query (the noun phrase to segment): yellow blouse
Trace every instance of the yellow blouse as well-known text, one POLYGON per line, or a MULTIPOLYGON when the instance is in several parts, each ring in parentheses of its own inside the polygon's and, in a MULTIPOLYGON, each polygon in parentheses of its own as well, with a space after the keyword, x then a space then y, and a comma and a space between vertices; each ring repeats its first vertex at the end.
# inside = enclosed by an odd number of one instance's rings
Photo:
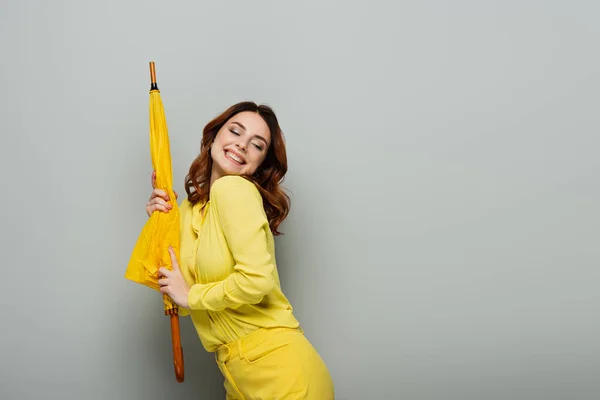
POLYGON ((183 275, 190 288, 188 296, 189 309, 180 309, 180 314, 190 316, 204 347, 207 351, 215 351, 220 345, 231 342, 257 329, 264 327, 298 327, 299 323, 294 316, 292 306, 282 292, 276 265, 274 241, 263 206, 262 197, 252 182, 238 176, 225 176, 216 180, 211 187, 210 198, 207 202, 193 205, 185 198, 180 206, 181 220, 180 267, 183 275))

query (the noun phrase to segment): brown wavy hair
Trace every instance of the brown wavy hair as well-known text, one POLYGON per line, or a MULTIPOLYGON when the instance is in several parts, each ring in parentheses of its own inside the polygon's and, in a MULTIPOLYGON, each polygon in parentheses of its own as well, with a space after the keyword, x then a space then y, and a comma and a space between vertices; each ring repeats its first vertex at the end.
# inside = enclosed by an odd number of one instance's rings
POLYGON ((271 143, 264 161, 253 176, 243 175, 244 178, 254 183, 263 198, 263 203, 271 231, 275 235, 279 235, 278 227, 288 215, 290 207, 290 200, 288 195, 282 190, 281 183, 287 171, 287 156, 283 134, 276 116, 272 108, 265 105, 258 105, 254 102, 244 101, 233 105, 211 121, 204 128, 201 143, 200 153, 192 163, 185 179, 185 189, 190 203, 194 204, 200 201, 208 201, 210 189, 210 180, 213 160, 209 155, 209 150, 219 131, 228 120, 240 112, 248 111, 258 113, 267 124, 271 135, 271 143))

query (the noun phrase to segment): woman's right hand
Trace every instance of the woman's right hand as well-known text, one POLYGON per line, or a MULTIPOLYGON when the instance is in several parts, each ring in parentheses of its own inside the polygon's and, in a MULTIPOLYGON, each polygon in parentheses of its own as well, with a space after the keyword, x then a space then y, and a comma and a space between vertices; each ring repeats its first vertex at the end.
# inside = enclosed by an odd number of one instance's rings
MULTIPOLYGON (((146 206, 146 211, 148 216, 150 217, 154 211, 168 212, 172 209, 172 205, 168 203, 170 199, 167 192, 163 190, 156 188, 156 173, 157 172, 153 171, 152 176, 152 186, 153 190, 146 206)), ((176 200, 178 196, 176 192, 175 193, 176 200)))

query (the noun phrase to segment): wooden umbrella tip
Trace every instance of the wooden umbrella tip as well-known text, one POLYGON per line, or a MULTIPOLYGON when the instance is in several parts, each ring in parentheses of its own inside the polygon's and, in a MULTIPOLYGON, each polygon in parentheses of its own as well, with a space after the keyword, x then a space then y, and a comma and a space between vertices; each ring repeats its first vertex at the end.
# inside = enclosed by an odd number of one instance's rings
POLYGON ((151 89, 152 89, 156 90, 157 88, 156 82, 157 83, 156 77, 156 73, 155 64, 152 60, 152 62, 150 62, 150 67, 151 85, 151 89))
POLYGON ((156 77, 155 64, 154 62, 150 62, 150 69, 151 79, 151 83, 156 83, 156 77))

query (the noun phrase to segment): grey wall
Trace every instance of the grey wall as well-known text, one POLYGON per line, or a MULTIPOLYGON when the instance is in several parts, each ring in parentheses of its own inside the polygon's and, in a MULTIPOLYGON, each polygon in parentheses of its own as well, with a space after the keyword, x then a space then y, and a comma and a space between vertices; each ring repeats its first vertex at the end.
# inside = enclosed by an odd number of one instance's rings
POLYGON ((10 400, 53 398, 74 399, 224 399, 222 380, 211 356, 202 350, 189 319, 182 322, 187 381, 177 385, 172 372, 169 326, 156 293, 123 279, 128 258, 146 218, 144 206, 150 191, 150 158, 148 148, 148 61, 155 61, 170 129, 176 188, 182 194, 184 174, 197 152, 203 124, 234 102, 249 99, 270 104, 277 110, 288 141, 290 173, 286 181, 294 206, 277 245, 283 285, 308 335, 332 370, 339 400, 390 399, 599 399, 600 336, 599 164, 599 7, 590 1, 458 1, 452 2, 325 2, 3 1, 0 6, 1 238, 3 269, 0 294, 4 308, 0 331, 0 398, 10 400))

